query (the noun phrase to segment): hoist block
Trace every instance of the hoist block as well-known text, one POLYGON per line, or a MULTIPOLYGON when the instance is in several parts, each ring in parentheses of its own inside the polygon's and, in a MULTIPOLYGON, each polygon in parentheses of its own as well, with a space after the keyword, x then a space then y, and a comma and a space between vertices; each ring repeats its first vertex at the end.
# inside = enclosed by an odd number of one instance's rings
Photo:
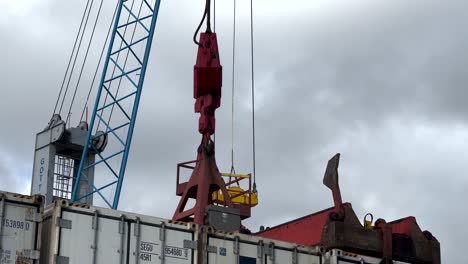
POLYGON ((200 113, 199 124, 199 132, 204 135, 212 135, 215 130, 215 110, 220 107, 222 79, 222 67, 220 64, 217 41, 215 33, 202 33, 200 37, 200 44, 198 50, 197 59, 194 68, 194 98, 196 99, 195 106, 195 112, 200 113))
POLYGON ((222 73, 222 67, 220 63, 216 33, 201 33, 196 63, 194 67, 194 98, 196 99, 202 96, 210 94, 221 99, 222 73))

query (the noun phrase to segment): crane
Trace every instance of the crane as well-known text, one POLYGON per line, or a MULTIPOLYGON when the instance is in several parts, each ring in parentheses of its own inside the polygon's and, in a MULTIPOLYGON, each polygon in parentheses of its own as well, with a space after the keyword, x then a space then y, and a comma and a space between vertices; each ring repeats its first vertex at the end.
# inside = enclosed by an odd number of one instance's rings
MULTIPOLYGON (((102 72, 94 105, 89 124, 81 119, 78 127, 67 127, 72 107, 103 3, 101 0, 100 5, 73 96, 65 122, 60 115, 64 103, 93 5, 94 0, 88 0, 82 20, 51 120, 45 129, 37 134, 35 147, 31 194, 39 194, 45 196, 46 204, 50 204, 57 198, 69 199, 73 202, 79 202, 92 205, 94 193, 99 195, 107 206, 116 210, 118 206, 140 100, 161 0, 119 0, 116 4, 113 21, 108 34, 109 39, 106 56, 104 56, 105 45, 100 58, 104 58, 102 72), (66 86, 61 106, 56 111, 64 86, 66 86), (93 175, 98 167, 99 177, 93 175)), ((91 93, 94 79, 89 92, 91 93)), ((96 76, 101 60, 99 61, 96 76)))
POLYGON ((140 100, 157 19, 160 4, 160 0, 151 1, 145 0, 130 1, 119 0, 115 21, 94 107, 91 116, 89 127, 75 182, 88 184, 90 188, 79 188, 79 184, 74 185, 71 201, 81 201, 87 197, 97 193, 110 208, 117 209, 123 182, 140 100), (96 166, 101 166, 114 177, 97 187, 95 181, 87 176, 96 166), (121 147, 107 152, 105 157, 93 142, 107 142, 111 136, 121 147), (117 82, 125 82, 132 88, 123 93, 111 85, 117 82), (140 36, 135 40, 134 34, 130 37, 124 33, 131 26, 135 28, 134 32, 140 32, 140 36), (110 199, 103 195, 103 190, 111 188, 115 186, 115 192, 110 199), (103 124, 105 130, 93 135, 94 131, 99 124, 103 124), (90 153, 95 154, 95 160, 91 162, 85 162, 90 153), (137 45, 144 48, 143 54, 139 54, 136 50, 137 45), (129 112, 123 105, 124 101, 131 103, 129 112), (109 69, 111 65, 117 70, 117 74, 109 69), (110 159, 117 159, 121 162, 110 163, 110 159), (120 118, 112 115, 120 113, 120 118), (109 118, 105 118, 105 114, 109 114, 109 118), (124 58, 123 54, 130 54, 124 58))
MULTIPOLYGON (((117 209, 121 192, 146 71, 161 0, 118 0, 109 42, 90 122, 81 121, 78 127, 66 128, 67 121, 61 120, 60 114, 54 114, 47 127, 37 135, 33 174, 32 194, 44 194, 47 198, 45 203, 50 203, 57 198, 67 198, 72 201, 92 205, 94 193, 98 195, 109 208, 117 209), (127 34, 128 28, 133 28, 133 34, 127 34), (99 177, 95 177, 95 171, 99 167, 99 177)), ((255 187, 252 189, 251 176, 232 173, 226 174, 220 173, 216 164, 214 142, 211 138, 215 131, 215 111, 221 104, 222 68, 220 62, 216 32, 212 32, 210 23, 211 15, 210 0, 206 0, 204 15, 194 35, 194 42, 199 46, 194 70, 194 88, 195 112, 200 113, 198 130, 202 136, 196 160, 179 164, 178 169, 176 194, 182 196, 172 219, 182 221, 192 221, 204 225, 206 221, 205 213, 209 208, 222 212, 226 207, 243 219, 250 217, 250 209, 258 203, 255 187), (179 168, 194 169, 189 181, 181 183, 179 179, 179 168), (239 181, 249 179, 249 188, 245 190, 239 187, 239 181), (200 40, 196 40, 199 31, 206 18, 207 30, 200 34, 200 40), (185 208, 189 199, 196 199, 195 207, 189 209, 185 208), (227 183, 223 180, 223 176, 230 178, 227 183)))
POLYGON ((217 166, 215 156, 215 142, 210 138, 215 132, 215 111, 221 104, 222 70, 218 48, 217 35, 211 28, 211 1, 207 0, 202 19, 194 35, 193 39, 198 48, 196 63, 194 67, 194 92, 193 96, 195 100, 194 108, 196 113, 200 113, 198 130, 202 137, 201 142, 197 150, 197 156, 196 160, 178 164, 176 194, 181 197, 172 220, 194 222, 198 224, 209 224, 218 229, 223 229, 227 231, 238 230, 240 226, 240 220, 250 217, 252 207, 257 204, 257 195, 255 189, 253 191, 249 175, 228 175, 237 179, 225 182, 217 166), (212 219, 219 219, 218 215, 230 215, 234 218, 233 225, 226 227, 225 225, 219 226, 219 221, 212 219), (180 182, 180 168, 192 169, 190 179, 186 182, 180 182), (230 186, 244 179, 249 179, 249 188, 244 190, 237 186, 230 186), (199 42, 196 39, 197 35, 206 18, 206 31, 200 34, 199 42), (190 199, 194 199, 196 204, 191 208, 186 208, 190 199))

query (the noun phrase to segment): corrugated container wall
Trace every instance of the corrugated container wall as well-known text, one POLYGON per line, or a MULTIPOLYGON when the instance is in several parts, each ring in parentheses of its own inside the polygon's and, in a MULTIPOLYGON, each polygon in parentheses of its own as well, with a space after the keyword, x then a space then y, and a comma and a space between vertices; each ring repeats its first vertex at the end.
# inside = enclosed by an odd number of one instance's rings
POLYGON ((52 204, 46 208, 44 214, 41 257, 41 263, 74 264, 94 264, 98 263, 133 264, 147 263, 184 264, 194 264, 194 249, 186 246, 194 243, 195 230, 193 225, 184 223, 180 224, 159 218, 118 211, 104 208, 85 206, 77 204, 69 204, 65 199, 52 204))
POLYGON ((40 243, 39 239, 41 230, 40 225, 43 198, 40 196, 29 196, 16 194, 5 192, 0 192, 0 263, 4 264, 27 263, 38 264, 40 243))
POLYGON ((236 264, 320 264, 321 258, 318 248, 302 246, 295 244, 236 233, 226 233, 213 231, 211 227, 201 226, 190 223, 175 222, 170 220, 108 209, 74 204, 61 200, 47 207, 44 212, 41 257, 41 263, 72 264, 94 264, 98 263, 135 264, 236 264))

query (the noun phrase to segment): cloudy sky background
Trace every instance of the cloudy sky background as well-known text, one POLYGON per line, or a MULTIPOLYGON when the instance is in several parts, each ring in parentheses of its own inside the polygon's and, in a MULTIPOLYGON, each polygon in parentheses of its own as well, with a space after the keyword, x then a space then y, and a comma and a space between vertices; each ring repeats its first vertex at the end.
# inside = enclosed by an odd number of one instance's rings
MULTIPOLYGON (((303 1, 255 0, 255 40, 257 159, 257 181, 261 201, 246 224, 254 231, 261 225, 270 226, 332 206, 331 194, 321 183, 327 160, 337 152, 342 153, 340 177, 344 200, 352 203, 359 217, 369 212, 388 221, 411 215, 416 216, 421 227, 430 231, 441 241, 443 263, 463 263, 468 231, 463 222, 468 216, 464 202, 468 185, 466 154, 468 147, 467 67, 468 21, 466 14, 468 2, 460 0, 384 0, 329 0, 303 1)), ((197 47, 190 40, 202 13, 204 1, 162 1, 159 18, 120 204, 120 209, 170 218, 178 202, 175 192, 176 163, 193 159, 200 139, 197 129, 198 116, 193 113, 192 77, 197 47)), ((29 194, 35 133, 44 128, 50 117, 86 1, 32 0, 12 1, 0 0, 0 51, 0 75, 2 82, 0 110, 0 189, 29 194)), ((252 172, 250 98, 249 1, 238 1, 236 76, 235 166, 238 173, 252 172)), ((230 169, 231 97, 232 1, 217 1, 217 29, 225 80, 222 106, 217 113, 217 160, 222 172, 230 169)), ((114 1, 105 0, 105 13, 97 33, 103 39, 114 1)), ((79 119, 80 109, 73 112, 72 120, 79 119)), ((99 54, 97 45, 92 53, 99 54)))

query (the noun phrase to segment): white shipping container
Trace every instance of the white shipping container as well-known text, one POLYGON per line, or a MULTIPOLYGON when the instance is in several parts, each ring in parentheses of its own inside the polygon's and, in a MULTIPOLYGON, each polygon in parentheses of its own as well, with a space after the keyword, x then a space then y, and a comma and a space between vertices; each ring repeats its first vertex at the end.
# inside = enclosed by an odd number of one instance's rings
MULTIPOLYGON (((324 254, 322 263, 325 264, 380 264, 383 259, 375 258, 363 255, 356 254, 348 252, 338 249, 334 249, 324 254)), ((393 261, 392 264, 410 264, 405 262, 393 261)))
POLYGON ((315 247, 307 247, 285 242, 248 235, 235 233, 209 232, 207 234, 208 246, 205 248, 208 253, 207 261, 203 264, 321 264, 321 258, 319 248, 315 247))
POLYGON ((38 238, 40 235, 40 223, 43 197, 39 196, 29 196, 4 192, 0 192, 0 264, 7 264, 24 263, 33 264, 38 263, 39 255, 40 242, 38 238))
POLYGON ((93 264, 100 263, 123 264, 194 264, 194 249, 183 246, 193 244, 196 226, 184 223, 179 224, 165 219, 103 208, 78 204, 71 204, 67 201, 61 200, 47 207, 44 213, 41 256, 41 264, 93 264))
POLYGON ((196 224, 177 222, 160 218, 78 204, 72 204, 62 199, 50 205, 45 210, 43 216, 41 245, 41 264, 171 264, 320 264, 321 258, 318 248, 301 246, 294 244, 247 235, 235 233, 216 232, 206 227, 200 227, 196 224))

